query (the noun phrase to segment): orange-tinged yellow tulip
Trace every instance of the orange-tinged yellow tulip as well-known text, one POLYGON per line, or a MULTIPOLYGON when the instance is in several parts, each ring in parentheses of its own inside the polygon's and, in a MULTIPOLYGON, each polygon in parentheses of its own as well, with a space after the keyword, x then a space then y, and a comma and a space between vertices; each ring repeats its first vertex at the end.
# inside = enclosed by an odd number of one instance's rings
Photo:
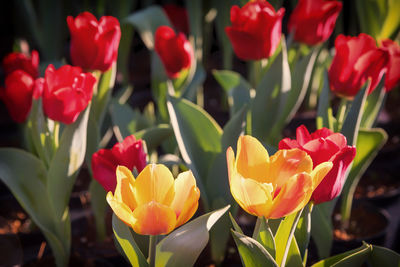
POLYGON ((108 192, 107 197, 107 201, 118 218, 123 221, 132 228, 136 233, 144 235, 154 235, 167 234, 190 219, 197 210, 200 192, 196 185, 196 181, 190 170, 179 174, 175 181, 168 168, 161 164, 148 164, 135 180, 130 170, 123 166, 118 166, 116 171, 117 181, 117 185, 114 193, 108 192))
POLYGON ((227 151, 227 160, 230 188, 232 194, 236 201, 244 210, 253 215, 267 218, 281 218, 302 209, 308 202, 314 190, 333 166, 331 162, 324 162, 320 164, 313 169, 313 163, 311 158, 305 152, 298 149, 284 150, 280 150, 270 158, 267 151, 264 147, 256 138, 249 136, 242 136, 238 139, 236 159, 232 148, 230 146, 227 151))

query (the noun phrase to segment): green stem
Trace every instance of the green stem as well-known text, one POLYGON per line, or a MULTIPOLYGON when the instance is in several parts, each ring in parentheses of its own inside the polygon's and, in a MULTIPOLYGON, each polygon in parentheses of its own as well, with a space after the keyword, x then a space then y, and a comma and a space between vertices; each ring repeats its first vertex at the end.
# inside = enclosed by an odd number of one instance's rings
POLYGON ((59 135, 60 123, 58 121, 54 121, 53 139, 54 149, 55 152, 59 146, 59 135))
MULTIPOLYGON (((343 98, 342 98, 338 109, 337 116, 337 121, 339 126, 337 127, 340 129, 345 117, 346 112, 347 108, 347 103, 348 103, 347 99, 343 98)), ((336 130, 338 130, 337 128, 336 130)))
POLYGON ((157 237, 159 236, 155 235, 150 235, 149 242, 149 267, 155 267, 156 251, 157 237))
POLYGON ((260 228, 262 217, 257 217, 256 224, 254 229, 252 238, 255 239, 256 239, 256 237, 260 229, 260 228))
POLYGON ((290 232, 286 245, 282 260, 281 265, 281 267, 284 267, 285 265, 288 254, 292 239, 294 235, 294 233, 300 218, 304 208, 297 212, 297 213, 292 226, 290 232))

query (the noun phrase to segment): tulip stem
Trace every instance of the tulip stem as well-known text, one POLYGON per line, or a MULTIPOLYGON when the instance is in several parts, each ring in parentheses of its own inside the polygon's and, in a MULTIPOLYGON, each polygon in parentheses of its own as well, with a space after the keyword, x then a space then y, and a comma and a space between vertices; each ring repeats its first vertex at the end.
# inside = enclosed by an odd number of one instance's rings
POLYGON ((154 267, 155 265, 156 253, 157 235, 150 235, 149 242, 149 267, 154 267))
POLYGON ((344 98, 342 98, 338 109, 337 115, 338 129, 335 130, 338 131, 340 130, 344 120, 348 104, 348 101, 344 98))
POLYGON ((294 235, 294 233, 300 218, 304 208, 297 212, 297 213, 292 226, 290 230, 290 233, 288 238, 283 256, 281 263, 281 267, 284 267, 285 265, 288 254, 292 239, 294 235))

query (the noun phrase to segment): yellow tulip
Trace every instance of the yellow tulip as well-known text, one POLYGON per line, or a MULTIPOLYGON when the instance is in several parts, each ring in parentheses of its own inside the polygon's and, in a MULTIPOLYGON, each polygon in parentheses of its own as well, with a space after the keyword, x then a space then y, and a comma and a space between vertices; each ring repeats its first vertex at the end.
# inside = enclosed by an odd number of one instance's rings
POLYGON ((230 188, 232 194, 237 203, 247 212, 256 216, 263 216, 266 218, 280 218, 293 213, 303 208, 308 202, 314 190, 333 166, 331 162, 324 162, 320 164, 313 169, 313 163, 311 158, 305 152, 298 149, 284 150, 280 150, 270 158, 267 151, 264 147, 256 138, 249 136, 242 136, 238 139, 236 160, 232 147, 229 147, 227 151, 227 160, 230 188))
POLYGON ((142 171, 135 180, 130 170, 122 166, 118 166, 116 171, 117 181, 117 185, 114 193, 108 192, 107 197, 107 201, 118 218, 134 229, 136 233, 144 235, 153 235, 168 234, 177 227, 185 223, 193 216, 197 209, 200 192, 196 185, 196 181, 190 170, 179 174, 175 181, 168 168, 161 164, 148 164, 142 171))

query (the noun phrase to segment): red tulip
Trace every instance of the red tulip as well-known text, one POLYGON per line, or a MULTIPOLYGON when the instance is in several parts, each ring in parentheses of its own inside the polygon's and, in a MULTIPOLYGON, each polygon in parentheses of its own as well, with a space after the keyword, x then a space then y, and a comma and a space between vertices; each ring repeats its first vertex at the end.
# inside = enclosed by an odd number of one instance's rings
POLYGON ((117 61, 118 48, 121 35, 120 24, 116 18, 109 16, 104 16, 98 21, 90 12, 83 12, 74 19, 71 15, 67 17, 67 21, 71 36, 71 42, 70 51, 71 59, 73 64, 87 70, 99 70, 104 72, 111 68, 112 64, 117 61))
POLYGON ((367 89, 368 93, 371 93, 375 88, 381 79, 387 68, 387 64, 389 61, 389 54, 385 49, 377 48, 374 39, 369 35, 361 33, 359 36, 355 37, 340 35, 336 38, 335 43, 336 53, 334 57, 328 73, 331 90, 337 95, 345 97, 352 98, 357 94, 363 84, 369 79, 371 80, 369 87, 367 89))
POLYGON ((7 76, 5 82, 5 89, 0 90, 0 97, 4 102, 11 117, 15 122, 21 123, 25 121, 30 111, 32 104, 32 99, 34 87, 34 80, 29 74, 24 71, 20 70, 16 70, 7 76))
POLYGON ((249 2, 241 8, 235 5, 231 9, 231 20, 232 26, 225 27, 226 32, 232 44, 235 53, 241 60, 257 60, 270 57, 275 51, 279 44, 281 37, 281 26, 284 13, 284 8, 279 9, 276 13, 274 8, 268 2, 260 0, 249 2))
POLYGON ((119 165, 125 166, 132 171, 135 167, 139 173, 146 167, 146 153, 144 152, 142 140, 136 140, 134 136, 131 135, 126 137, 122 143, 115 144, 112 149, 101 149, 92 155, 91 167, 94 179, 100 183, 107 192, 114 192, 117 183, 116 174, 116 170, 119 165))
POLYGON ((382 47, 387 49, 389 53, 390 57, 388 65, 388 69, 386 74, 385 83, 385 91, 389 91, 399 84, 400 78, 400 45, 395 42, 389 39, 382 41, 382 47))
POLYGON ((335 26, 336 20, 342 8, 342 3, 338 1, 312 0, 300 0, 290 17, 288 27, 289 31, 294 33, 294 40, 310 45, 314 45, 326 41, 332 33, 335 26))
POLYGON ((45 79, 43 93, 43 108, 45 115, 53 120, 62 122, 66 124, 70 124, 76 121, 76 120, 79 115, 87 106, 92 97, 93 92, 93 88, 96 82, 96 78, 90 73, 83 73, 80 67, 73 67, 69 65, 66 65, 56 70, 53 65, 49 65, 45 72, 45 79))
POLYGON ((189 68, 191 65, 191 61, 193 57, 193 51, 192 47, 190 43, 182 33, 176 34, 173 29, 167 26, 160 26, 155 33, 155 50, 160 57, 163 63, 166 70, 167 74, 170 78, 177 78, 181 70, 189 68))
POLYGON ((188 13, 186 9, 186 8, 172 4, 167 4, 163 6, 163 11, 167 14, 168 18, 174 27, 178 32, 182 32, 187 35, 189 34, 188 13))
POLYGON ((3 68, 6 75, 10 75, 13 71, 18 70, 23 70, 33 78, 37 78, 38 76, 39 55, 37 51, 33 50, 31 53, 31 57, 29 57, 22 53, 14 52, 7 55, 3 60, 3 68))
POLYGON ((333 167, 315 190, 311 198, 316 204, 329 201, 336 197, 340 194, 346 178, 346 173, 349 166, 352 162, 355 156, 356 152, 355 146, 348 146, 346 138, 340 133, 334 133, 330 130, 326 128, 320 129, 311 134, 310 134, 305 126, 302 125, 296 129, 296 136, 297 140, 286 138, 280 141, 279 145, 279 149, 287 149, 298 148, 308 153, 312 159, 314 167, 323 162, 329 161, 333 163, 333 167))

